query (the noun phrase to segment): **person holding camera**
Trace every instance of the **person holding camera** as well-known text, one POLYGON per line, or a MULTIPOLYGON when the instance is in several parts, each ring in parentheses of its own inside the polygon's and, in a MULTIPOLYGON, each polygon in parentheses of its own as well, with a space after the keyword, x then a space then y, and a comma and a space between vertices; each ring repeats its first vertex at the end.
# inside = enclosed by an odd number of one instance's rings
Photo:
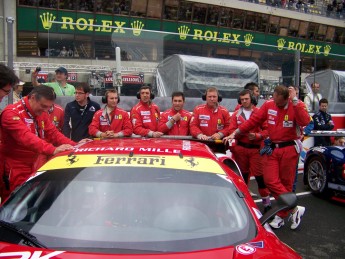
MULTIPOLYGON (((48 86, 54 89, 54 93, 55 92, 57 96, 74 96, 75 92, 75 87, 72 85, 67 83, 68 76, 68 72, 66 68, 62 67, 59 67, 59 68, 55 70, 56 75, 55 78, 56 82, 52 82, 44 83, 44 85, 48 86)), ((38 67, 37 67, 35 71, 32 74, 32 83, 34 87, 41 85, 37 80, 37 77, 42 68, 38 67)))
POLYGON ((94 115, 91 123, 89 126, 89 134, 94 137, 101 138, 113 138, 126 137, 131 136, 133 131, 131 122, 128 113, 124 110, 118 107, 117 106, 120 100, 117 90, 107 90, 102 98, 102 102, 106 104, 104 108, 97 111, 94 115))

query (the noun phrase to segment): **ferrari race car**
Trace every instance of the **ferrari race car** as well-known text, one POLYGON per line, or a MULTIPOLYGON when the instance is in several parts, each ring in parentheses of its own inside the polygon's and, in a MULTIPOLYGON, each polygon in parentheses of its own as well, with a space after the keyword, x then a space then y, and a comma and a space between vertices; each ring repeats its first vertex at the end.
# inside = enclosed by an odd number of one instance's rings
POLYGON ((314 194, 320 195, 326 197, 331 197, 334 199, 341 201, 345 201, 344 197, 345 191, 345 147, 335 146, 330 146, 324 147, 318 146, 310 149, 307 153, 304 162, 304 184, 308 186, 314 194))
POLYGON ((266 222, 280 210, 296 207, 296 195, 290 192, 279 197, 273 208, 263 215, 251 197, 247 187, 242 178, 230 169, 231 162, 227 156, 217 157, 206 144, 187 140, 147 139, 129 139, 96 140, 77 146, 74 150, 56 155, 8 198, 0 208, 0 258, 55 258, 63 259, 82 258, 86 259, 119 258, 174 258, 179 259, 224 258, 301 258, 296 252, 278 239, 266 222))

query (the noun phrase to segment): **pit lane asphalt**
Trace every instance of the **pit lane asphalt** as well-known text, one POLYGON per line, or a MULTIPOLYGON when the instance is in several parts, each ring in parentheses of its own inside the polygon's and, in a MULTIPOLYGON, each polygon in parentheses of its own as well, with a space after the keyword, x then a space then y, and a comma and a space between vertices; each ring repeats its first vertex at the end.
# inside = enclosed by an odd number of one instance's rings
MULTIPOLYGON (((345 258, 345 204, 317 197, 310 193, 303 183, 302 174, 299 174, 298 179, 297 189, 296 193, 298 197, 298 205, 306 207, 306 212, 302 218, 301 225, 295 230, 290 229, 291 222, 289 222, 285 218, 285 224, 282 228, 273 230, 274 232, 280 239, 291 247, 304 258, 311 259, 329 258, 336 259, 345 258)), ((252 192, 258 194, 255 180, 251 180, 249 185, 252 192)), ((260 209, 262 209, 261 200, 257 198, 254 198, 260 209)))

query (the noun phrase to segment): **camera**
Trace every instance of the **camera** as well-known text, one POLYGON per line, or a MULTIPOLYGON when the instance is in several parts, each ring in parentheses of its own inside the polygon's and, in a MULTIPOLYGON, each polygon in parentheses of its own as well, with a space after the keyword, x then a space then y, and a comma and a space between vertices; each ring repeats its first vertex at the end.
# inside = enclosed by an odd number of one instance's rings
POLYGON ((41 67, 36 67, 36 70, 34 71, 39 72, 41 71, 41 67))

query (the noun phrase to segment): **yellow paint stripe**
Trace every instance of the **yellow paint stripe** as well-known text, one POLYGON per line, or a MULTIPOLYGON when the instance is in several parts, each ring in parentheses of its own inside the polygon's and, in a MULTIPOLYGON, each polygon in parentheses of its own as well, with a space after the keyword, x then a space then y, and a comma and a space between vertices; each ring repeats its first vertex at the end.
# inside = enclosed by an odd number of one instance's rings
POLYGON ((44 171, 57 169, 70 168, 93 167, 107 167, 111 166, 124 167, 141 167, 166 168, 204 172, 220 174, 226 175, 225 174, 221 167, 216 162, 211 159, 194 157, 185 157, 181 158, 177 156, 164 156, 136 155, 131 157, 128 155, 74 155, 70 156, 59 156, 47 162, 39 171, 44 171))

